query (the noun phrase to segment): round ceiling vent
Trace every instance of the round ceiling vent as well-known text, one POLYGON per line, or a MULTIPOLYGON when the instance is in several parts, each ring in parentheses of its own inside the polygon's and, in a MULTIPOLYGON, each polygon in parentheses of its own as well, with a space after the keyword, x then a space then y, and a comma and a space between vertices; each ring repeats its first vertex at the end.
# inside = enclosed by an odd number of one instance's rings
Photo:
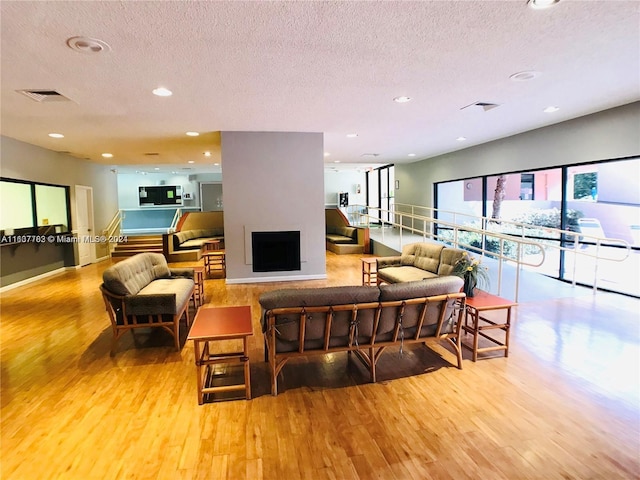
POLYGON ((72 37, 67 40, 67 45, 72 49, 79 52, 87 54, 95 54, 111 50, 110 46, 105 42, 101 40, 87 37, 77 36, 76 37, 72 37))

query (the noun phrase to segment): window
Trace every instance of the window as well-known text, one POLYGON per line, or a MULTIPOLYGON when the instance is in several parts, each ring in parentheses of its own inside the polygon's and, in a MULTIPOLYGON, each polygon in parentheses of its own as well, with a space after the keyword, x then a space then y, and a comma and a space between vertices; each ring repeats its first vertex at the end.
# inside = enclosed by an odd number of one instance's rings
POLYGON ((69 187, 2 178, 0 182, 0 229, 3 235, 20 235, 27 234, 40 235, 52 233, 70 233, 71 227, 69 201, 69 187))
MULTIPOLYGON (((438 209, 438 219, 477 228, 481 226, 479 216, 497 219, 489 223, 490 229, 504 235, 523 236, 542 245, 546 249, 545 262, 536 272, 569 281, 590 285, 621 293, 640 296, 640 277, 637 273, 640 265, 640 192, 637 181, 640 176, 640 158, 633 158, 559 167, 553 169, 501 174, 439 183, 435 185, 435 204, 438 209), (576 233, 579 237, 581 256, 576 256, 572 250, 576 233), (573 232, 562 235, 548 230, 552 228, 573 232), (634 248, 627 257, 625 241, 634 248), (521 228, 508 222, 527 225, 521 228)), ((457 240, 473 247, 482 247, 489 252, 497 251, 499 244, 488 235, 483 239, 480 234, 460 229, 457 240)), ((454 233, 439 225, 437 232, 441 241, 447 241, 454 233)), ((503 247, 506 254, 515 253, 513 242, 505 241, 503 247)), ((524 256, 537 254, 524 249, 524 256)))
POLYGON ((526 173, 520 174, 520 200, 534 200, 534 178, 535 180, 534 174, 526 173))

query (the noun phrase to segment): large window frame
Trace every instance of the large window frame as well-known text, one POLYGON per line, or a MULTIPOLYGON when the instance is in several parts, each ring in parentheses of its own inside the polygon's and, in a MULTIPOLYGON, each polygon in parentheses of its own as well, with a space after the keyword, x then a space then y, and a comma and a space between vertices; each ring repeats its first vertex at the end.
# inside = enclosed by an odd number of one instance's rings
POLYGON ((378 209, 370 213, 371 223, 379 224, 383 221, 388 222, 393 220, 393 216, 395 195, 395 168, 394 163, 376 168, 367 172, 366 179, 366 195, 367 205, 378 209), (385 212, 380 211, 385 209, 385 212))
POLYGON ((13 236, 30 235, 70 234, 72 230, 70 202, 70 187, 68 186, 0 177, 0 200, 2 204, 3 212, 0 228, 0 235, 4 238, 12 238, 13 236), (23 207, 25 212, 19 219, 11 214, 19 207, 23 207))
MULTIPOLYGON (((435 218, 450 221, 449 214, 439 211, 452 207, 450 203, 443 205, 451 194, 453 185, 446 190, 440 187, 459 182, 470 189, 482 189, 477 196, 474 210, 485 218, 491 215, 491 201, 494 193, 488 183, 495 187, 495 178, 502 175, 527 175, 531 188, 531 198, 522 198, 522 182, 518 186, 521 201, 538 201, 535 174, 545 172, 554 173, 556 180, 556 194, 547 198, 548 202, 557 204, 560 211, 560 229, 573 232, 582 232, 585 236, 580 236, 580 248, 589 248, 595 251, 603 248, 621 251, 627 247, 619 243, 607 242, 604 234, 587 233, 583 228, 592 218, 576 219, 576 208, 584 217, 599 216, 589 212, 597 212, 601 218, 606 218, 606 212, 615 211, 623 219, 639 232, 634 232, 636 236, 640 235, 640 225, 635 225, 633 209, 640 206, 640 200, 632 195, 630 200, 621 200, 623 193, 616 193, 626 188, 628 193, 633 186, 632 175, 622 173, 619 179, 610 178, 610 172, 614 170, 618 171, 623 169, 613 164, 627 161, 640 163, 640 156, 632 156, 619 158, 523 170, 487 175, 479 177, 454 179, 434 184, 433 201, 436 209, 435 218), (611 201, 603 198, 605 192, 601 188, 608 190, 611 201), (588 238, 590 234, 603 239, 598 241, 588 238), (441 189, 443 201, 437 196, 441 189), (576 229, 576 222, 582 228, 576 229), (628 182, 626 187, 620 183, 628 182), (618 212, 627 212, 625 216, 618 212), (575 193, 579 185, 579 193, 575 193)), ((552 243, 560 247, 556 265, 547 266, 555 273, 546 272, 544 274, 563 281, 569 281, 575 270, 573 252, 575 234, 565 234, 555 238, 547 237, 543 231, 536 233, 532 231, 524 237, 544 243, 552 243)), ((634 238, 633 242, 627 240, 631 246, 632 256, 640 255, 640 242, 634 238)), ((635 294, 613 288, 608 288, 598 284, 598 288, 625 294, 635 294)), ((439 235, 444 232, 447 228, 436 224, 434 234, 439 235)), ((482 236, 479 247, 487 250, 486 236, 482 236)), ((629 163, 631 170, 637 172, 638 163, 629 163)), ((615 231, 620 232, 624 222, 617 222, 615 231)), ((588 279, 584 281, 578 280, 579 284, 591 286, 588 279)), ((620 238, 624 241, 625 237, 612 234, 609 238, 620 238)))

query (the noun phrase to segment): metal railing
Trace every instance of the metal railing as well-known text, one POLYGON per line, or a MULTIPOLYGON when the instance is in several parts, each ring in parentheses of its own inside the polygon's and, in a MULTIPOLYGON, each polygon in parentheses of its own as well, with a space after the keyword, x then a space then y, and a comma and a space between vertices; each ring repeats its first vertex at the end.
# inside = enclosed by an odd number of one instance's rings
POLYGON ((122 210, 118 210, 112 218, 106 228, 102 231, 102 235, 106 238, 107 244, 107 249, 110 255, 115 248, 116 242, 111 242, 112 239, 120 237, 122 222, 122 210))
POLYGON ((520 272, 522 267, 538 268, 544 264, 547 249, 570 252, 575 255, 572 270, 572 285, 576 285, 576 266, 580 257, 589 257, 595 260, 593 287, 594 295, 598 287, 598 261, 622 262, 628 259, 631 253, 631 245, 624 240, 601 237, 578 232, 503 220, 498 220, 428 207, 403 204, 396 204, 393 211, 361 205, 352 205, 347 208, 347 216, 359 225, 380 226, 383 243, 385 235, 385 226, 397 229, 401 248, 403 244, 403 232, 421 236, 425 240, 430 240, 448 244, 497 260, 498 264, 498 295, 501 290, 504 264, 508 262, 515 264, 516 270, 515 300, 517 301, 520 279, 520 272), (470 233, 480 240, 475 244, 465 242, 460 233, 470 233), (595 246, 595 250, 582 248, 585 246, 595 246), (492 249, 486 248, 492 243, 492 249), (530 235, 533 231, 538 235, 530 235))
POLYGON ((176 232, 178 222, 182 216, 182 209, 178 208, 177 208, 174 214, 173 218, 169 227, 167 233, 172 233, 176 232))

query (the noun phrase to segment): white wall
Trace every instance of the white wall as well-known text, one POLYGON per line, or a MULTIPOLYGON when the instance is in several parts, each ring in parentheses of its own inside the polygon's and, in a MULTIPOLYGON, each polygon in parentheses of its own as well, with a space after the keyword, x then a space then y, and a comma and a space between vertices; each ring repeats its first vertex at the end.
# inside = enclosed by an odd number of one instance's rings
POLYGON ((323 162, 323 135, 318 133, 244 132, 222 132, 221 141, 224 180, 225 242, 227 261, 227 283, 238 283, 254 281, 326 278, 325 248, 323 162), (244 232, 252 229, 257 231, 301 230, 301 271, 253 273, 250 255, 244 232))
POLYGON ((174 185, 183 187, 183 194, 188 192, 195 196, 195 200, 190 201, 188 200, 183 201, 183 206, 188 207, 200 207, 200 198, 199 183, 206 180, 213 179, 221 181, 222 174, 205 174, 195 175, 163 173, 148 173, 145 175, 133 173, 121 173, 117 175, 118 193, 118 202, 121 209, 136 209, 140 208, 138 194, 138 186, 174 185))
MULTIPOLYGON (((477 146, 409 164, 396 164, 395 178, 399 180, 400 189, 396 191, 396 202, 427 206, 433 206, 433 183, 479 176, 550 167, 571 164, 636 156, 640 154, 640 101, 630 104, 477 146)), ((446 209, 446 205, 439 206, 446 209)))
POLYGON ((332 169, 326 169, 324 173, 325 189, 325 205, 335 207, 338 202, 338 194, 347 191, 350 205, 358 204, 362 205, 366 205, 366 174, 364 171, 350 170, 341 170, 335 171, 332 169), (360 185, 360 193, 357 193, 356 185, 360 185))

